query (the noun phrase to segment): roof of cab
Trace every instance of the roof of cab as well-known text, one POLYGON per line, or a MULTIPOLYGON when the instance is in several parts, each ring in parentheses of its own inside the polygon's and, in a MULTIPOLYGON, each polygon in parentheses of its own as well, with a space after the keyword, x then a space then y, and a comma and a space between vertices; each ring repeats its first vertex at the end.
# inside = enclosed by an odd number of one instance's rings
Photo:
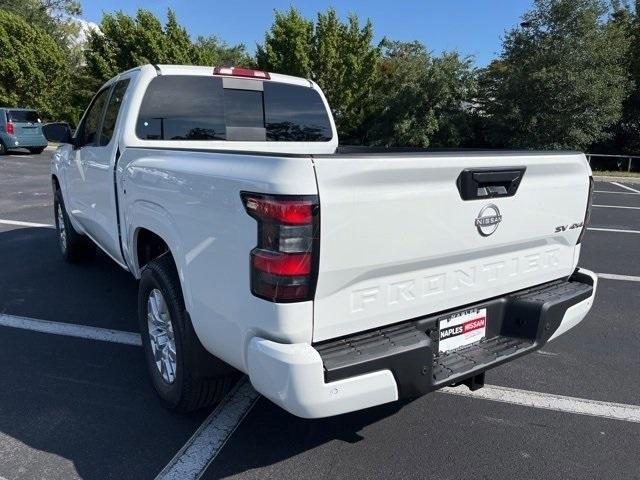
MULTIPOLYGON (((154 65, 161 75, 183 75, 206 76, 212 76, 214 67, 210 66, 175 65, 154 65)), ((313 85, 310 80, 299 77, 292 76, 269 72, 270 80, 277 82, 297 85, 309 87, 313 85)), ((227 77, 232 75, 218 75, 222 77, 227 77)), ((247 78, 245 77, 234 77, 237 78, 247 78)))

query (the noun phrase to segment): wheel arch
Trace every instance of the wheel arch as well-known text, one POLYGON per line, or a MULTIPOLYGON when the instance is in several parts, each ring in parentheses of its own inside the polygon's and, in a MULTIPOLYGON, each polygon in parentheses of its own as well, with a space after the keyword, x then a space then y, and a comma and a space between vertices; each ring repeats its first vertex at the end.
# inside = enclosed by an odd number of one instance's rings
POLYGON ((135 262, 136 270, 140 271, 151 261, 163 255, 170 255, 175 265, 175 259, 167 242, 160 235, 149 229, 144 227, 138 227, 134 234, 134 242, 135 262))

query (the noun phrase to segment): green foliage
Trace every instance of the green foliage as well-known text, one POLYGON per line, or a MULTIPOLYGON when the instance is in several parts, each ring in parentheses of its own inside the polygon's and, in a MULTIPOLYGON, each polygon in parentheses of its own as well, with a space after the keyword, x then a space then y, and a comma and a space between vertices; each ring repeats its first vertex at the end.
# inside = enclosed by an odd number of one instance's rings
POLYGON ((100 31, 89 32, 85 54, 88 74, 97 84, 101 83, 123 71, 147 63, 168 64, 180 64, 213 65, 213 62, 222 61, 226 63, 245 63, 250 61, 244 47, 240 45, 231 47, 214 37, 202 37, 193 43, 185 28, 180 25, 173 11, 168 9, 167 21, 164 27, 152 12, 139 8, 134 18, 120 11, 112 14, 105 14, 100 24, 100 31))
POLYGON ((622 118, 613 130, 615 135, 612 143, 596 146, 599 150, 636 154, 640 153, 640 0, 636 0, 635 12, 627 5, 617 5, 612 21, 625 30, 630 41, 629 49, 626 56, 627 61, 625 64, 629 81, 631 85, 624 103, 622 118))
POLYGON ((79 27, 72 17, 80 15, 82 11, 79 1, 75 0, 0 0, 0 9, 4 10, 19 16, 25 20, 29 25, 40 28, 52 36, 61 47, 66 48, 79 31, 79 27))
POLYGON ((481 94, 479 100, 479 109, 486 121, 485 133, 491 145, 523 148, 583 148, 606 137, 608 128, 620 119, 623 101, 628 84, 624 67, 624 58, 628 45, 628 37, 618 23, 605 21, 607 6, 602 0, 535 0, 533 9, 523 16, 523 26, 509 31, 504 39, 502 56, 481 73, 480 80, 481 94))
POLYGON ((322 88, 333 111, 339 134, 344 143, 362 143, 367 135, 365 122, 371 110, 380 57, 380 49, 372 46, 373 34, 373 25, 369 20, 362 28, 356 15, 349 15, 346 23, 341 23, 334 9, 330 9, 325 13, 319 13, 315 29, 311 51, 312 67, 312 78, 322 88))
POLYGON ((5 10, 0 10, 0 83, 0 105, 14 107, 35 107, 45 119, 70 119, 73 113, 68 101, 71 89, 71 78, 65 52, 43 29, 31 26, 22 18, 5 10))
POLYGON ((275 20, 270 30, 265 35, 264 45, 258 45, 256 55, 257 63, 260 68, 280 73, 309 78, 311 73, 311 66, 310 52, 313 33, 313 23, 303 18, 297 9, 292 7, 286 12, 275 12, 275 20))
POLYGON ((473 97, 475 89, 474 73, 471 58, 461 58, 456 52, 448 53, 433 58, 420 42, 396 42, 385 40, 382 60, 375 92, 375 105, 371 116, 366 143, 388 146, 458 146, 470 135, 468 103, 473 97))
POLYGON ((198 37, 195 43, 196 56, 194 60, 194 64, 201 65, 226 66, 240 66, 252 68, 256 66, 256 62, 247 52, 244 44, 234 45, 230 45, 214 35, 205 37, 203 36, 198 37))
POLYGON ((373 27, 369 20, 362 28, 356 15, 350 15, 345 24, 339 19, 334 9, 319 13, 315 24, 303 18, 299 11, 292 7, 286 12, 276 12, 274 23, 265 36, 265 43, 257 47, 257 63, 261 69, 313 79, 322 88, 332 109, 340 136, 344 141, 359 143, 364 135, 363 127, 372 95, 380 49, 372 46, 373 27))

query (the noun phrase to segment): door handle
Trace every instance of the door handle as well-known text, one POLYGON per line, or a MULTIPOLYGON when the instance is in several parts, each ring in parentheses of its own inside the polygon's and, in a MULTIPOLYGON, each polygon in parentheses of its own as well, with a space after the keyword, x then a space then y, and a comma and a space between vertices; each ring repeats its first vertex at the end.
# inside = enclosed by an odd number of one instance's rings
POLYGON ((494 169, 489 168, 479 169, 466 169, 461 172, 457 179, 457 187, 461 197, 464 200, 472 200, 493 198, 500 197, 509 197, 515 195, 527 167, 504 167, 506 168, 494 169))

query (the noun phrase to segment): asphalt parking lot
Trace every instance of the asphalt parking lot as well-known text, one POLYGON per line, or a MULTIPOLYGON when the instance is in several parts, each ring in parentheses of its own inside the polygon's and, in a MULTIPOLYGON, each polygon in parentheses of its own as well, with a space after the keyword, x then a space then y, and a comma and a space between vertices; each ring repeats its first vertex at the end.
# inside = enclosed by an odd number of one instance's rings
POLYGON ((140 347, 136 345, 136 281, 100 253, 92 263, 74 266, 63 263, 58 250, 53 223, 49 169, 50 149, 39 155, 14 153, 0 158, 0 324, 52 321, 70 325, 68 334, 43 333, 28 328, 0 327, 0 480, 27 479, 147 479, 163 473, 163 478, 189 478, 178 472, 203 470, 202 478, 273 479, 292 478, 575 479, 640 479, 640 184, 597 181, 591 225, 584 240, 580 264, 602 275, 593 311, 581 325, 542 350, 487 373, 487 397, 437 392, 410 402, 388 405, 329 419, 309 421, 293 417, 264 399, 245 399, 245 410, 213 424, 210 410, 186 416, 173 414, 160 407, 148 379, 140 347), (206 455, 188 455, 204 441, 206 455), (509 392, 520 401, 509 400, 499 392, 509 392))

